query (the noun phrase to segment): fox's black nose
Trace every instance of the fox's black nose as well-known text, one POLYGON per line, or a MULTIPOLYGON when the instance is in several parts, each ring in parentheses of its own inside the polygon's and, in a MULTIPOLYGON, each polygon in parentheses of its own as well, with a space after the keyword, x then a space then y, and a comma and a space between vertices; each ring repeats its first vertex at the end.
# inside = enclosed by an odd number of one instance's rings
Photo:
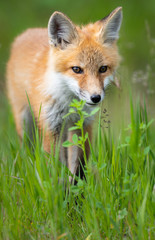
POLYGON ((100 102, 101 98, 101 96, 99 95, 94 95, 96 94, 93 95, 90 97, 93 103, 97 103, 100 102))

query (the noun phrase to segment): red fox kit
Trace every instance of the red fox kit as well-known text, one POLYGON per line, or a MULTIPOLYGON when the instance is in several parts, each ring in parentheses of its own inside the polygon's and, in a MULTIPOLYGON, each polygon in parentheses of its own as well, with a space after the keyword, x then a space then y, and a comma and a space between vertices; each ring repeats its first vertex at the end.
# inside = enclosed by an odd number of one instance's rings
MULTIPOLYGON (((8 95, 12 108, 18 134, 22 139, 23 133, 23 123, 25 122, 29 130, 33 126, 27 96, 28 97, 36 119, 38 119, 40 106, 41 106, 41 111, 39 119, 37 123, 39 129, 46 130, 43 140, 45 150, 50 153, 51 149, 51 142, 59 135, 63 121, 63 117, 68 111, 68 107, 72 99, 81 99, 86 101, 85 107, 85 111, 89 112, 103 100, 105 91, 107 85, 112 79, 119 62, 119 57, 116 44, 119 34, 122 18, 122 8, 118 6, 111 14, 99 21, 81 27, 74 25, 70 19, 60 12, 54 12, 49 20, 48 29, 37 28, 28 30, 16 38, 12 46, 10 58, 7 67, 7 89, 8 95)), ((60 160, 66 164, 72 174, 77 174, 79 167, 79 162, 83 160, 83 154, 81 150, 74 146, 65 150, 61 150, 60 155, 60 160)), ((79 134, 78 131, 67 132, 68 127, 73 126, 77 119, 71 115, 67 120, 67 124, 63 136, 64 140, 71 140, 74 133, 79 134)), ((89 133, 89 138, 91 138, 91 130, 92 120, 91 118, 84 123, 84 131, 89 133)), ((89 153, 89 147, 86 143, 87 157, 89 153)))

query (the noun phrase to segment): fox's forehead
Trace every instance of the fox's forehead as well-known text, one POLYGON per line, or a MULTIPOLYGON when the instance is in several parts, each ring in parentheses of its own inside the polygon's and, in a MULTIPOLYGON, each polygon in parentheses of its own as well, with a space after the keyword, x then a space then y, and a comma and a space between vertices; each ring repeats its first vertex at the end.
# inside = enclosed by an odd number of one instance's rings
POLYGON ((87 39, 80 44, 78 49, 79 49, 77 57, 81 65, 81 67, 91 68, 93 70, 103 65, 110 65, 111 67, 115 66, 116 63, 118 59, 118 54, 117 49, 114 45, 114 47, 110 47, 104 46, 98 42, 90 39, 87 39))
POLYGON ((79 59, 80 63, 84 65, 84 67, 89 67, 90 65, 95 67, 96 66, 105 64, 106 58, 105 58, 103 50, 98 46, 94 44, 93 45, 89 44, 81 44, 83 45, 79 47, 80 49, 78 56, 78 61, 79 59))

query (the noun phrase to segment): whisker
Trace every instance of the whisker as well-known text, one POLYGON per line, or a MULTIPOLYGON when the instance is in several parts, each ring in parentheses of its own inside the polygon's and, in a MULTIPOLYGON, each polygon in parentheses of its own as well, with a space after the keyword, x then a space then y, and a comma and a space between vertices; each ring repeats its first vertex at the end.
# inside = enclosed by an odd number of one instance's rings
POLYGON ((80 91, 81 96, 86 97, 86 96, 84 92, 80 91))

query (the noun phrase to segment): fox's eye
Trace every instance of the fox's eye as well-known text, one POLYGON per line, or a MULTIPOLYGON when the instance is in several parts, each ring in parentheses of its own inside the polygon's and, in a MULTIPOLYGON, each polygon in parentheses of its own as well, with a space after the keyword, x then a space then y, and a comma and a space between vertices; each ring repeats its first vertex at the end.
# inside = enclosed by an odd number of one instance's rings
POLYGON ((108 67, 106 66, 101 66, 99 69, 99 73, 105 73, 107 71, 108 67))
POLYGON ((83 69, 79 68, 81 67, 75 66, 73 67, 72 68, 73 72, 79 74, 83 73, 83 69))

